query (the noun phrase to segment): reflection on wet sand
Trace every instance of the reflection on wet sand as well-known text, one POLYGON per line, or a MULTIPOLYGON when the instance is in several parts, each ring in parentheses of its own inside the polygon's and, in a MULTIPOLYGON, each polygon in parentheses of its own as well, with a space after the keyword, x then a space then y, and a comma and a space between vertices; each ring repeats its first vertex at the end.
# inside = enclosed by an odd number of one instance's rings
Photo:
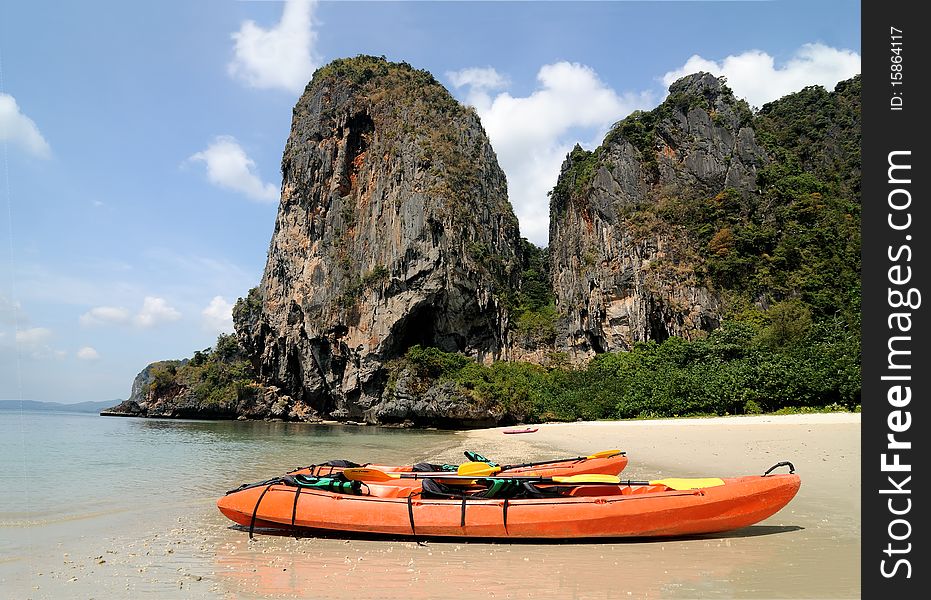
POLYGON ((320 538, 261 535, 251 542, 244 536, 217 549, 215 572, 220 589, 234 597, 278 598, 305 597, 338 598, 432 598, 442 596, 461 598, 514 598, 521 597, 586 598, 735 597, 734 580, 741 578, 742 572, 757 565, 772 565, 784 541, 761 543, 761 537, 784 538, 800 528, 793 526, 761 525, 715 537, 638 541, 613 541, 597 543, 503 543, 320 538))

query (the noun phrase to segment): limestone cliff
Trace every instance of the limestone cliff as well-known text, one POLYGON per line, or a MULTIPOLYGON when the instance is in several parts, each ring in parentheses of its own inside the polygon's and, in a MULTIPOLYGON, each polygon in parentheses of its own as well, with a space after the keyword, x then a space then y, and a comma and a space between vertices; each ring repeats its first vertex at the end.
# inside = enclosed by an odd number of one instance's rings
POLYGON ((503 301, 504 293, 517 287, 519 279, 520 241, 517 221, 507 200, 505 177, 475 112, 460 105, 429 73, 370 56, 336 61, 318 70, 294 108, 291 132, 283 155, 281 200, 262 283, 237 305, 234 316, 238 337, 252 359, 259 377, 326 418, 377 421, 397 420, 393 398, 382 398, 388 380, 384 362, 399 356, 415 343, 460 352, 480 360, 502 359, 508 348, 508 312, 503 301))
POLYGON ((614 126, 600 147, 591 153, 576 147, 563 164, 558 183, 551 195, 550 252, 553 285, 561 318, 559 346, 580 360, 600 352, 630 349, 635 342, 651 339, 661 341, 671 336, 690 338, 718 326, 720 297, 695 275, 699 259, 684 228, 656 216, 657 211, 682 199, 712 198, 730 189, 744 196, 756 192, 757 170, 769 161, 751 126, 752 114, 745 102, 737 100, 722 81, 705 72, 683 78, 671 85, 668 98, 652 112, 636 113, 614 126))
MULTIPOLYGON (((778 340, 762 324, 774 316, 823 327, 817 331, 859 331, 860 77, 840 83, 833 92, 814 86, 764 106, 755 114, 717 78, 702 72, 672 84, 668 98, 653 111, 635 113, 615 125, 597 150, 572 149, 550 197, 550 246, 542 250, 521 239, 506 193, 506 180, 475 112, 458 104, 430 74, 402 64, 365 56, 335 61, 318 70, 297 103, 283 157, 281 201, 261 283, 238 301, 234 310, 235 336, 220 336, 215 348, 195 353, 191 360, 154 362, 137 376, 129 399, 106 413, 142 416, 344 421, 464 427, 508 423, 527 418, 599 418, 655 414, 652 370, 619 379, 610 354, 581 369, 566 369, 566 357, 579 366, 596 354, 631 349, 637 341, 702 338, 727 318, 758 332, 742 340, 772 350, 778 340), (529 364, 482 366, 497 360, 529 364)), ((822 363, 824 373, 848 373, 845 391, 811 390, 809 405, 857 399, 859 341, 835 347, 805 337, 813 356, 843 358, 822 363)), ((799 398, 797 390, 771 389, 772 369, 755 385, 754 360, 736 365, 760 398, 799 398)), ((682 408, 676 399, 659 408, 670 414, 723 410, 715 394, 705 404, 682 408)), ((716 352, 739 347, 730 338, 711 350, 695 386, 705 390, 704 374, 720 361, 716 352)), ((765 364, 812 364, 794 358, 765 364)), ((805 374, 798 381, 834 381, 805 374)))

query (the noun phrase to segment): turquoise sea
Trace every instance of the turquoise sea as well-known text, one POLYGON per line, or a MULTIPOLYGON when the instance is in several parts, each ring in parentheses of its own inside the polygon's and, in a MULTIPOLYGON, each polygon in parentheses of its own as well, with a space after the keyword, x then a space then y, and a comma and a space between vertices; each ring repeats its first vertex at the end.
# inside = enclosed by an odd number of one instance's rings
MULTIPOLYGON (((0 528, 29 527, 66 519, 91 518, 95 515, 145 507, 149 503, 160 507, 202 496, 215 497, 251 478, 263 479, 303 465, 339 458, 364 462, 376 459, 403 462, 425 458, 453 434, 447 432, 417 431, 370 427, 314 425, 301 423, 169 420, 112 417, 66 412, 13 411, 0 411, 0 475, 3 493, 0 497, 0 528)), ((0 543, 10 543, 5 535, 0 543)))
POLYGON ((157 535, 157 531, 187 519, 199 525, 209 520, 207 535, 229 534, 228 524, 215 510, 214 500, 241 483, 265 479, 297 467, 333 459, 402 462, 426 460, 449 445, 454 434, 450 432, 272 422, 165 420, 97 416, 85 413, 0 410, 0 588, 11 581, 22 587, 31 579, 49 577, 47 572, 58 560, 63 566, 75 563, 71 556, 87 548, 86 562, 100 561, 108 550, 115 554, 131 540, 157 535))

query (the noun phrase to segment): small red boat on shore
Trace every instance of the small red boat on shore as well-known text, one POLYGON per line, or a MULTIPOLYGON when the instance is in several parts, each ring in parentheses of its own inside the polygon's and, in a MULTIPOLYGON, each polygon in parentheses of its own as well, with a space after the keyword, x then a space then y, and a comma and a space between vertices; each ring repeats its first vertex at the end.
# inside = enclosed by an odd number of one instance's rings
POLYGON ((512 434, 533 433, 539 430, 535 427, 531 427, 527 426, 529 427, 518 429, 509 429, 503 430, 503 434, 512 434))

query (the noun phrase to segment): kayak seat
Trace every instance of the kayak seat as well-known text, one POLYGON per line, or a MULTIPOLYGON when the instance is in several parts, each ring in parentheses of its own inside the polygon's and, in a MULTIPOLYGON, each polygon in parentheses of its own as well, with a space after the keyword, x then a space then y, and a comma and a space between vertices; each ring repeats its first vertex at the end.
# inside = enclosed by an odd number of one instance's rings
POLYGON ((505 478, 484 478, 475 480, 480 489, 464 490, 460 488, 455 488, 434 479, 425 479, 421 480, 422 492, 422 497, 426 498, 453 499, 459 499, 466 497, 492 499, 515 499, 560 497, 564 495, 561 488, 541 488, 528 481, 523 481, 505 478))

